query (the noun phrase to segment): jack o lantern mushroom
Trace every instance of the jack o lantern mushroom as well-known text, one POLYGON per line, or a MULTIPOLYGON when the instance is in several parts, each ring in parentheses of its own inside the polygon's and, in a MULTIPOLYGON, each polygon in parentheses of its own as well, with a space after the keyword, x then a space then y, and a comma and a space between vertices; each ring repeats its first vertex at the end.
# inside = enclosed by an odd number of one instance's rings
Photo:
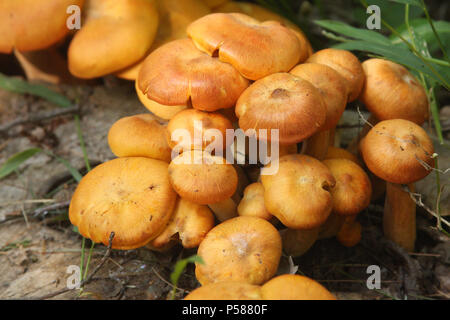
POLYGON ((138 61, 144 56, 151 46, 155 37, 159 21, 157 10, 153 1, 143 0, 126 0, 120 1, 98 0, 89 0, 85 9, 86 15, 85 22, 81 29, 76 33, 69 46, 68 55, 69 70, 74 75, 80 78, 94 78, 113 73, 131 65, 138 61))
POLYGON ((213 13, 199 19, 190 24, 187 29, 188 34, 198 48, 212 56, 217 55, 220 60, 232 64, 246 79, 256 80, 277 72, 287 72, 298 63, 301 57, 301 44, 295 33, 278 22, 273 21, 261 22, 246 15, 237 13, 213 13))
POLYGON ((212 283, 226 281, 238 281, 256 285, 264 283, 275 274, 278 266, 281 255, 281 240, 277 231, 273 225, 263 219, 252 217, 237 217, 221 223, 212 229, 201 243, 198 250, 198 254, 203 258, 204 264, 196 264, 195 272, 197 279, 203 286, 212 283))
POLYGON ((104 163, 96 167, 83 177, 73 194, 69 209, 69 218, 72 224, 78 227, 80 234, 94 242, 108 245, 111 232, 115 233, 111 248, 125 250, 137 248, 143 246, 160 234, 171 217, 175 205, 176 195, 169 183, 168 164, 162 161, 141 157, 126 157, 112 160, 104 163))
POLYGON ((408 251, 413 251, 416 235, 416 229, 415 204, 407 192, 403 191, 400 184, 408 184, 411 190, 414 190, 413 183, 427 176, 434 165, 433 155, 434 151, 433 145, 431 140, 423 129, 413 122, 401 119, 395 119, 381 121, 371 129, 361 142, 360 147, 364 161, 371 172, 387 182, 383 224, 385 236, 408 251))
POLYGON ((249 82, 244 78, 230 65, 199 51, 190 39, 183 39, 170 42, 153 51, 145 60, 140 70, 138 78, 138 89, 151 100, 163 105, 172 106, 186 106, 191 105, 196 109, 204 111, 215 111, 220 109, 233 107, 241 94, 248 86, 249 82))

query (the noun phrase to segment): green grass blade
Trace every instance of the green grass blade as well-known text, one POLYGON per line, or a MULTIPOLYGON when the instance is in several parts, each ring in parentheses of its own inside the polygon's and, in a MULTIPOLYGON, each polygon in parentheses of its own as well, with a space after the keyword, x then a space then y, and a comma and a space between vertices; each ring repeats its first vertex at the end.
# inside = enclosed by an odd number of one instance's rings
POLYGON ((420 0, 390 0, 390 1, 399 3, 412 5, 414 6, 421 7, 421 5, 420 0))
POLYGON ((171 273, 170 278, 173 286, 174 286, 172 291, 171 298, 173 300, 175 296, 175 294, 179 279, 189 262, 190 263, 195 263, 204 264, 204 262, 202 258, 198 255, 194 255, 187 258, 178 261, 175 266, 174 271, 171 273))
POLYGON ((25 93, 35 95, 45 99, 61 107, 68 107, 72 105, 72 102, 66 97, 42 85, 29 83, 21 79, 8 77, 1 73, 0 74, 0 88, 10 91, 23 94, 25 93))
POLYGON ((38 148, 31 148, 18 153, 17 153, 8 159, 0 168, 0 179, 2 179, 10 174, 16 170, 19 166, 25 162, 30 158, 36 154, 42 151, 42 149, 38 148))

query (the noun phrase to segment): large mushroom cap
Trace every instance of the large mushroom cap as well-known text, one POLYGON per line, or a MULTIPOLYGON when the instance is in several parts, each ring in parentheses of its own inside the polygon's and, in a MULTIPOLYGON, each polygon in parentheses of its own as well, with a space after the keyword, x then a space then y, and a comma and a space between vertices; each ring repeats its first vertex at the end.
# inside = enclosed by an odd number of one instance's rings
POLYGON ((153 1, 143 0, 125 0, 121 1, 99 0, 92 0, 87 3, 86 9, 86 21, 82 28, 74 37, 69 47, 68 54, 69 69, 72 74, 81 78, 95 78, 121 70, 133 64, 143 57, 149 49, 155 37, 158 25, 158 13, 153 1))
POLYGON ((288 71, 300 61, 302 48, 298 38, 294 32, 277 22, 271 21, 262 23, 246 15, 237 13, 214 13, 203 17, 190 24, 187 30, 188 35, 192 38, 198 48, 212 56, 217 54, 220 60, 231 64, 245 77, 252 80, 256 80, 273 73, 288 71))
POLYGON ((66 22, 69 17, 67 13, 67 8, 72 5, 82 7, 84 0, 49 0, 45 1, 25 0, 2 0, 0 3, 0 53, 11 53, 15 48, 19 51, 30 51, 44 49, 56 43, 65 37, 69 32, 66 22))
MULTIPOLYGON (((219 113, 204 112, 194 109, 187 109, 176 114, 169 122, 167 127, 168 137, 168 141, 171 148, 178 147, 184 150, 199 149, 207 149, 211 152, 214 150, 219 150, 221 151, 226 148, 227 144, 226 138, 227 134, 227 129, 233 130, 233 125, 226 117, 219 113)), ((227 143, 231 144, 232 140, 227 143)))
POLYGON ((382 121, 375 125, 363 139, 361 142, 361 151, 364 161, 371 172, 386 181, 401 184, 408 184, 419 180, 430 174, 430 169, 434 164, 432 156, 434 152, 434 148, 431 140, 423 128, 410 121, 401 119, 394 119, 382 121))
POLYGON ((160 248, 165 246, 175 239, 180 241, 184 248, 195 248, 200 244, 207 234, 214 226, 214 216, 210 209, 206 206, 197 204, 181 198, 179 198, 175 207, 173 214, 163 232, 151 241, 151 245, 157 248, 160 248))
POLYGON ((232 165, 226 162, 224 158, 212 155, 207 152, 199 150, 194 150, 190 151, 186 151, 172 160, 169 166, 169 170, 170 182, 177 193, 183 198, 199 204, 211 204, 219 202, 231 197, 236 190, 238 182, 238 177, 236 171, 232 165))
POLYGON ((270 280, 261 287, 261 291, 263 299, 268 300, 336 300, 335 296, 319 283, 307 277, 298 275, 285 274, 274 278, 270 280))
POLYGON ((305 35, 299 27, 288 19, 284 17, 257 4, 248 2, 243 2, 231 1, 223 4, 213 9, 214 12, 223 13, 240 13, 245 14, 259 21, 276 21, 281 23, 295 32, 301 44, 301 56, 299 62, 303 62, 312 54, 313 50, 309 41, 305 35))
POLYGON ((171 150, 167 142, 166 137, 167 133, 166 129, 155 117, 150 114, 141 114, 122 118, 113 124, 108 133, 108 142, 112 152, 119 157, 146 157, 170 162, 171 158, 171 150))
POLYGON ((223 282, 213 283, 197 288, 186 296, 183 300, 261 300, 260 286, 249 284, 244 282, 227 281, 223 282))
POLYGON ((267 139, 270 140, 272 129, 279 130, 279 142, 287 144, 297 143, 311 136, 323 126, 326 116, 326 108, 322 98, 319 92, 311 83, 293 75, 288 73, 276 73, 254 82, 241 96, 236 105, 236 114, 239 119, 239 125, 242 130, 255 129, 259 139, 264 139, 259 136, 259 129, 267 129, 267 139))
POLYGON ((220 109, 233 107, 241 93, 248 87, 249 82, 244 78, 230 65, 199 51, 190 39, 183 39, 168 43, 152 52, 145 60, 138 76, 139 89, 150 99, 164 105, 186 105, 191 103, 194 108, 206 111, 214 111, 220 109))
POLYGON ((334 159, 324 160, 323 162, 328 168, 336 180, 336 185, 331 191, 333 202, 333 211, 340 215, 356 215, 369 205, 371 198, 372 190, 371 183, 369 178, 362 168, 357 165, 353 161, 341 158, 342 159, 334 159))
MULTIPOLYGON (((148 51, 148 54, 164 44, 174 40, 185 38, 187 37, 186 29, 189 24, 199 18, 210 13, 210 9, 204 4, 202 0, 156 0, 155 2, 158 10, 160 22, 158 28, 157 33, 151 47, 148 51)), ((130 80, 136 80, 141 67, 145 58, 142 58, 139 62, 116 73, 118 77, 130 80)))
POLYGON ((353 101, 357 99, 364 85, 364 73, 361 64, 356 56, 349 51, 330 48, 318 51, 308 58, 307 63, 313 63, 324 64, 336 70, 347 82, 348 94, 349 94, 348 99, 349 102, 353 101))
POLYGON ((126 250, 141 247, 159 234, 166 225, 172 214, 176 199, 176 194, 170 186, 168 172, 168 164, 162 161, 140 157, 130 157, 111 160, 96 167, 81 180, 72 198, 69 209, 69 217, 72 224, 78 227, 79 233, 97 243, 108 245, 110 233, 115 232, 112 248, 126 250))
POLYGON ((360 98, 370 112, 379 120, 400 119, 408 120, 421 125, 428 117, 428 99, 425 91, 423 87, 411 73, 407 69, 400 65, 390 61, 382 59, 370 59, 363 62, 362 66, 365 74, 366 80, 360 98))
POLYGON ((158 117, 165 120, 169 120, 173 118, 177 113, 181 111, 189 108, 189 106, 187 105, 169 106, 160 104, 148 98, 139 88, 139 84, 136 78, 135 84, 135 88, 138 97, 141 103, 151 112, 158 117))
POLYGON ((307 81, 308 81, 316 87, 321 94, 326 107, 326 120, 321 130, 327 130, 335 128, 345 109, 347 101, 347 89, 345 79, 341 77, 337 71, 323 64, 309 63, 305 63, 297 66, 289 72, 307 81))
POLYGON ((203 258, 204 264, 196 264, 196 276, 199 282, 203 285, 216 282, 227 281, 240 281, 252 284, 262 284, 273 276, 276 272, 281 254, 281 239, 277 231, 274 226, 265 220, 253 217, 237 217, 219 224, 210 231, 200 245, 197 254, 203 258))
POLYGON ((262 171, 261 180, 265 190, 264 196, 266 209, 276 217, 286 226, 293 229, 311 229, 319 226, 327 220, 332 208, 332 197, 330 190, 335 186, 335 180, 328 168, 319 161, 311 157, 304 155, 297 154, 293 155, 287 155, 265 167, 263 170, 269 169, 271 166, 278 165, 278 173, 271 175, 265 175, 262 171))

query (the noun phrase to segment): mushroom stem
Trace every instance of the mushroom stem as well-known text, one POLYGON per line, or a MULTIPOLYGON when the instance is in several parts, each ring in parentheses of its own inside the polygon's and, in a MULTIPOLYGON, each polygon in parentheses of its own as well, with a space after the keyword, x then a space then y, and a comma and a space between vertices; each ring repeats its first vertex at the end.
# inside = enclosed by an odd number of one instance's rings
POLYGON ((337 144, 335 143, 336 137, 336 127, 333 127, 333 128, 329 130, 329 146, 334 146, 337 144))
POLYGON ((325 159, 330 143, 330 130, 327 130, 318 132, 313 135, 303 143, 302 151, 301 153, 311 156, 319 160, 325 159))
MULTIPOLYGON (((387 182, 386 185, 386 193, 383 223, 384 232, 385 236, 409 252, 413 251, 416 237, 416 205, 407 192, 403 191, 401 185, 387 182)), ((413 193, 414 189, 414 184, 409 184, 408 187, 413 193)))
POLYGON ((280 232, 282 238, 283 246, 283 250, 289 255, 295 257, 301 256, 307 252, 313 245, 318 239, 319 232, 320 228, 316 226, 316 228, 304 230, 286 229, 280 232))

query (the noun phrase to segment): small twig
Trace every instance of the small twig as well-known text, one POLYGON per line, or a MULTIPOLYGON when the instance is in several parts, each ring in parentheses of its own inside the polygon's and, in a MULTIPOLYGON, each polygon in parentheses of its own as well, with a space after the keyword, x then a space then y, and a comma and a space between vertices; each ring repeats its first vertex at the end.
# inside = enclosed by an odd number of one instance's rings
POLYGON ((16 126, 26 123, 34 122, 38 122, 65 115, 79 112, 79 105, 75 105, 67 108, 62 108, 49 111, 42 112, 37 114, 31 114, 27 117, 19 118, 9 123, 0 126, 0 135, 8 135, 8 130, 16 126))
POLYGON ((45 214, 52 210, 55 210, 65 208, 69 206, 70 205, 70 201, 64 201, 66 202, 54 203, 54 204, 39 208, 38 208, 32 212, 33 216, 35 217, 41 214, 45 214))
MULTIPOLYGON (((111 232, 109 239, 109 243, 107 249, 107 250, 104 255, 100 262, 87 278, 80 282, 80 288, 87 284, 92 280, 93 276, 97 273, 107 260, 109 257, 111 253, 112 244, 115 233, 111 232)), ((57 291, 43 296, 41 297, 34 298, 32 299, 39 300, 45 300, 60 295, 74 289, 64 288, 62 289, 57 291)))
POLYGON ((173 284, 166 280, 152 267, 152 270, 157 277, 162 281, 168 285, 172 288, 176 290, 181 291, 182 293, 186 292, 187 293, 191 292, 187 290, 179 287, 174 286, 173 284))

